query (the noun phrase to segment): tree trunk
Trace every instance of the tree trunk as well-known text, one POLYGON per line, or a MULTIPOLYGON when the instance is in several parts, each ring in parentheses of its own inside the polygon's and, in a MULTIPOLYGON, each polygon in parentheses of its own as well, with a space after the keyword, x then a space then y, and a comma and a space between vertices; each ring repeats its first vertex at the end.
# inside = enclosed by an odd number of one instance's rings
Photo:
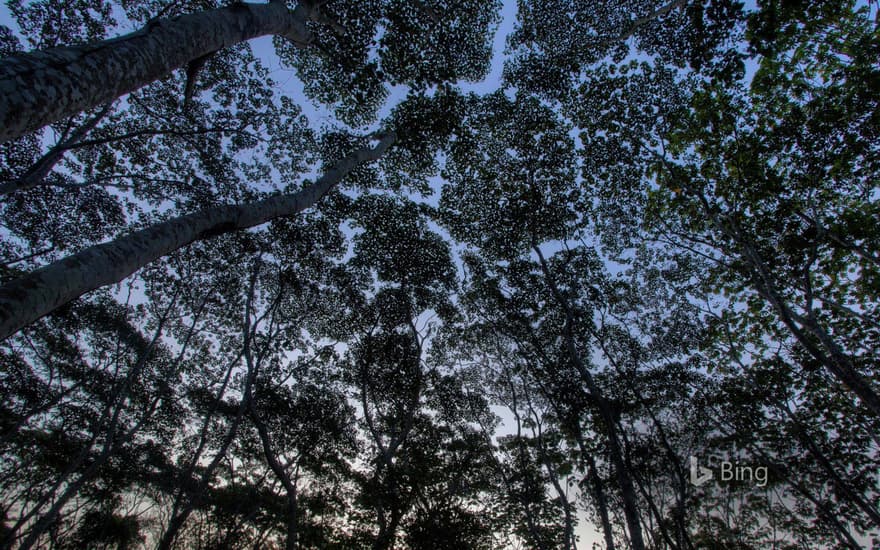
POLYGON ((248 398, 250 417, 256 427, 266 461, 272 471, 285 490, 287 502, 286 535, 285 550, 296 550, 298 543, 298 533, 297 529, 298 515, 297 489, 295 480, 290 476, 273 448, 271 437, 265 423, 261 420, 252 396, 248 398))
MULTIPOLYGON (((579 413, 567 412, 563 405, 544 384, 540 372, 533 366, 529 366, 534 372, 533 380, 552 408, 554 413, 560 421, 559 427, 576 441, 580 454, 580 469, 587 471, 586 478, 589 482, 590 488, 601 524, 606 545, 605 550, 616 550, 607 500, 595 460, 588 448, 582 434, 579 417, 579 413)), ((528 326, 525 330, 531 334, 531 339, 536 343, 541 341, 535 337, 532 327, 528 326)), ((536 344, 535 349, 546 363, 547 357, 540 350, 540 344, 536 344)), ((517 346, 522 347, 521 343, 517 340, 517 346)))
POLYGON ((750 268, 754 287, 776 312, 780 319, 800 344, 836 378, 858 397, 864 406, 868 408, 875 417, 880 417, 880 397, 869 379, 865 378, 859 371, 849 355, 840 347, 828 331, 818 324, 807 309, 805 316, 798 314, 782 295, 777 287, 765 261, 755 248, 747 235, 734 224, 726 224, 708 206, 708 201, 702 194, 700 197, 703 207, 716 227, 738 245, 741 250, 740 256, 750 268), (810 334, 818 341, 818 346, 809 338, 810 334))
MULTIPOLYGON (((756 445, 746 440, 743 447, 753 453, 775 478, 785 482, 797 493, 814 505, 817 518, 825 521, 827 526, 831 528, 835 537, 845 546, 855 550, 862 548, 853 536, 848 525, 844 524, 839 511, 833 508, 833 504, 828 499, 812 493, 806 485, 793 475, 791 469, 783 463, 779 463, 772 457, 763 451, 760 445, 756 445)), ((721 415, 716 414, 705 416, 711 421, 722 436, 731 440, 736 440, 736 428, 730 430, 720 421, 721 415)))
MULTIPOLYGON (((128 441, 132 440, 144 422, 150 418, 152 412, 145 412, 135 425, 120 437, 118 435, 120 417, 126 405, 132 384, 141 377, 155 347, 160 339, 166 323, 177 301, 179 286, 161 318, 151 340, 146 348, 140 355, 137 362, 129 371, 126 376, 114 390, 97 424, 96 432, 88 443, 55 482, 53 488, 43 496, 29 513, 21 516, 2 542, 2 548, 10 544, 19 527, 23 525, 51 499, 55 497, 57 490, 64 485, 64 491, 54 501, 48 512, 38 519, 18 547, 21 550, 27 550, 35 545, 44 532, 51 528, 68 502, 77 495, 85 484, 91 481, 118 448, 128 441), (71 482, 72 475, 81 469, 90 457, 92 449, 102 430, 104 434, 104 445, 101 451, 91 462, 77 479, 71 482), (103 419, 110 417, 105 428, 103 419)), ((151 411, 158 405, 158 400, 155 400, 151 411)))
MULTIPOLYGON (((252 395, 251 390, 256 375, 257 366, 248 359, 241 400, 231 424, 214 457, 202 473, 196 489, 181 507, 183 487, 175 500, 169 524, 157 543, 156 550, 171 550, 180 531, 184 526, 192 511, 202 504, 205 499, 215 472, 234 440, 245 415, 249 409, 252 395)), ((258 259, 252 272, 245 307, 244 321, 242 329, 243 338, 242 355, 248 357, 250 353, 251 333, 257 327, 252 327, 250 314, 255 294, 255 286, 261 264, 258 259)), ((191 463, 188 475, 193 471, 198 460, 197 454, 191 463)), ((224 387, 228 380, 227 376, 224 387)))
POLYGON ((542 252, 537 243, 533 243, 533 248, 539 259, 542 272, 552 295, 565 314, 564 336, 565 346, 571 361, 596 401, 599 411, 608 431, 608 444, 610 456, 621 492, 625 517, 633 550, 646 550, 642 532, 634 483, 627 466, 613 413, 607 401, 589 371, 583 363, 575 346, 573 330, 574 319, 569 302, 562 295, 550 271, 542 252))
MULTIPOLYGON (((556 468, 551 462, 547 454, 547 450, 541 426, 541 420, 529 402, 529 409, 532 416, 534 427, 532 429, 533 437, 537 440, 539 457, 546 470, 549 479, 556 492, 560 505, 563 509, 564 522, 564 543, 563 550, 577 550, 574 528, 575 521, 571 503, 568 499, 568 496, 560 481, 556 468)), ((530 398, 526 395, 527 400, 530 398)))
POLYGON ((378 159, 392 144, 397 137, 392 133, 384 136, 375 148, 361 148, 340 161, 312 185, 294 194, 280 195, 243 205, 226 205, 214 207, 166 221, 109 242, 94 246, 23 276, 0 287, 0 341, 59 307, 89 291, 120 281, 147 264, 196 241, 241 229, 257 226, 277 218, 296 214, 313 205, 345 176, 362 163, 378 159))
POLYGON ((164 77, 200 57, 235 44, 265 35, 281 36, 304 46, 311 42, 313 36, 304 24, 313 14, 301 5, 291 12, 281 0, 273 0, 267 4, 237 3, 227 7, 150 22, 140 30, 124 36, 84 45, 61 47, 6 57, 0 65, 0 143, 16 138, 56 121, 102 105, 164 77))

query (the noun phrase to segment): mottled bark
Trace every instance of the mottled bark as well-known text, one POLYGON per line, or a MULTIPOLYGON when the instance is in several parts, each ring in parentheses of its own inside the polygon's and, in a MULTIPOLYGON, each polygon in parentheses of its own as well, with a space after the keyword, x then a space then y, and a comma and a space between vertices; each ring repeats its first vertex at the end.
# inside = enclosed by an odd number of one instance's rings
POLYGON ((120 281, 147 264, 196 241, 241 229, 257 226, 277 218, 296 214, 313 205, 346 175, 362 163, 377 159, 391 146, 395 139, 394 133, 383 136, 377 147, 360 149, 340 161, 308 188, 293 194, 275 196, 248 204, 218 206, 156 224, 110 242, 94 246, 23 276, 0 287, 0 341, 57 308, 89 291, 120 281))
POLYGON ((232 45, 265 35, 281 36, 303 46, 311 43, 312 35, 304 23, 314 15, 306 6, 290 11, 283 1, 274 0, 266 4, 237 3, 227 7, 166 19, 152 21, 138 31, 121 37, 83 45, 61 47, 10 56, 0 62, 0 143, 16 138, 51 123, 109 102, 161 78, 199 58, 232 45))

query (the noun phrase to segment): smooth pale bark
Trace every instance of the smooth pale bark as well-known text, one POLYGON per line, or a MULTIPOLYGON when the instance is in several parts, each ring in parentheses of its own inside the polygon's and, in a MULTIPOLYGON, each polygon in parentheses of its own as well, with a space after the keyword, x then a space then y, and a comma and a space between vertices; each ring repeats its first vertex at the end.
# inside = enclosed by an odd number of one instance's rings
MULTIPOLYGON (((832 459, 823 452, 816 440, 811 436, 808 425, 802 422, 797 412, 791 410, 790 406, 771 394, 769 401, 793 426, 793 433, 810 455, 826 474, 828 481, 835 487, 835 493, 849 501, 859 508, 876 526, 880 527, 880 512, 860 494, 858 490, 837 471, 845 471, 841 468, 836 468, 832 463, 832 459)), ((737 348, 729 326, 725 325, 726 338, 731 351, 737 348)), ((735 353, 731 353, 731 360, 737 363, 743 371, 747 372, 747 367, 735 353)), ((744 377, 745 382, 757 393, 763 390, 749 377, 744 377)))
POLYGON ((10 56, 0 61, 0 143, 16 138, 51 123, 100 106, 159 79, 203 56, 235 44, 265 35, 281 36, 305 47, 312 41, 312 35, 304 23, 313 16, 314 10, 302 6, 290 11, 283 1, 274 0, 267 4, 236 3, 231 6, 177 17, 152 21, 136 32, 116 38, 84 45, 61 47, 10 56))
MULTIPOLYGON (((630 389, 634 394, 639 405, 645 408, 657 432, 659 442, 667 455, 668 461, 674 471, 677 484, 676 497, 676 506, 673 512, 676 529, 677 541, 673 542, 665 525, 663 517, 650 494, 636 477, 637 484, 642 491, 643 497, 657 520, 660 533, 665 539, 670 548, 693 548, 685 524, 686 474, 679 457, 670 444, 663 425, 656 416, 650 403, 642 394, 637 384, 629 383, 630 389)), ((634 378, 628 373, 626 368, 617 360, 609 347, 605 335, 592 329, 587 330, 597 342, 608 362, 622 379, 632 382, 634 378)))
POLYGON ((618 40, 626 40, 634 34, 642 27, 659 19, 675 9, 685 6, 687 4, 687 0, 676 0, 657 9, 646 15, 633 21, 629 29, 618 37, 618 40))
POLYGON ((0 341, 59 307, 89 291, 120 281, 147 264, 196 241, 238 230, 257 226, 277 218, 294 215, 313 205, 345 176, 362 163, 378 159, 393 143, 396 138, 395 133, 385 134, 374 148, 359 149, 336 164, 312 185, 294 194, 275 196, 248 204, 218 206, 162 222, 107 243, 94 246, 23 276, 0 287, 0 341))

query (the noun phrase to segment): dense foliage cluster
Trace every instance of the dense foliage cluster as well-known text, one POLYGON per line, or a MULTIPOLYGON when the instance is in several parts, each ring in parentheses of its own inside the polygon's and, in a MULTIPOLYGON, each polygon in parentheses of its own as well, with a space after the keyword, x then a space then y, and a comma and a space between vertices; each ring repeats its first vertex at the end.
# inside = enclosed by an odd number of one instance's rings
MULTIPOLYGON (((69 276, 85 285, 0 341, 0 548, 566 549, 732 549, 859 548, 880 546, 880 25, 876 5, 848 0, 671 1, 502 0, 291 0, 284 5, 310 39, 275 35, 274 72, 246 40, 167 69, 146 87, 0 144, 0 322, 17 316, 16 305, 61 294, 69 276), (133 267, 108 285, 96 259, 104 250, 133 267), (502 56, 495 35, 504 19, 515 22, 502 56), (485 81, 494 61, 505 64, 500 82, 485 81), (703 466, 715 474, 708 482, 694 479, 703 466)), ((118 47, 120 33, 148 33, 184 14, 238 18, 247 30, 254 6, 210 0, 8 0, 9 28, 0 25, 0 81, 25 51, 92 42, 92 51, 118 47)))

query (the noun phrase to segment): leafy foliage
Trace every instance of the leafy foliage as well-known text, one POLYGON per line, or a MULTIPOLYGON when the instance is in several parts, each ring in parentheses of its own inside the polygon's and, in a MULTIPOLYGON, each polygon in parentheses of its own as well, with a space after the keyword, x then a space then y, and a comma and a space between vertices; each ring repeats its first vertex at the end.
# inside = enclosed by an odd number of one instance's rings
MULTIPOLYGON (((875 4, 848 1, 672 2, 370 0, 359 2, 285 2, 314 35, 307 45, 275 37, 276 60, 244 43, 214 52, 198 71, 168 76, 113 102, 0 146, 0 280, 4 283, 78 251, 172 217, 299 192, 316 194, 308 209, 249 230, 208 236, 152 262, 128 278, 70 303, 0 343, 0 546, 57 548, 572 549, 576 548, 863 548, 880 536, 878 477, 880 229, 878 214, 880 47, 875 4), (493 51, 494 32, 517 8, 505 53, 493 51), (373 163, 350 160, 391 135, 396 141, 373 163), (341 183, 315 190, 340 161, 354 163, 341 183), (715 473, 702 485, 691 478, 692 458, 715 473), (503 81, 483 81, 503 56, 503 81), (722 478, 723 463, 739 468, 736 479, 722 478)), ((97 41, 175 16, 220 7, 221 2, 144 0, 9 1, 13 29, 0 26, 0 58, 29 49, 97 41)))

